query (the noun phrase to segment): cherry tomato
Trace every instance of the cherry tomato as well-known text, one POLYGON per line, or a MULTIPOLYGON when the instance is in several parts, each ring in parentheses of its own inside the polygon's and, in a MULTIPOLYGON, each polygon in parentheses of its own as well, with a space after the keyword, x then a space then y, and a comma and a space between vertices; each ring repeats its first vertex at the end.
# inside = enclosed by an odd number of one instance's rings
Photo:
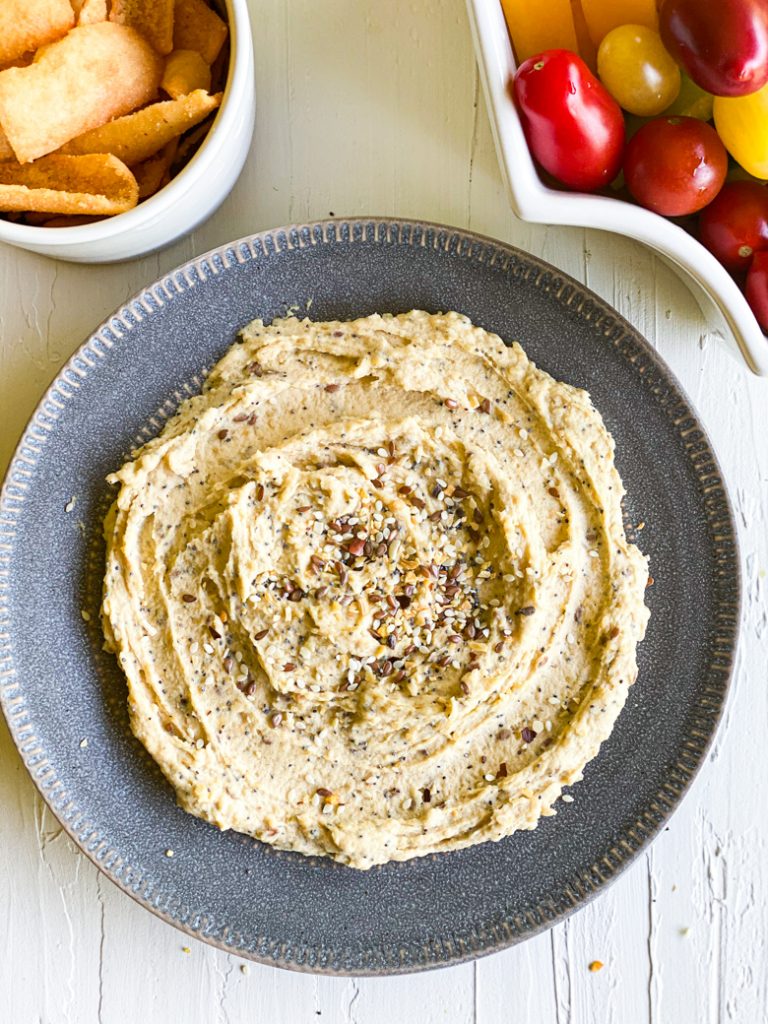
POLYGON ((597 67, 600 80, 624 110, 641 117, 657 116, 676 99, 680 90, 681 78, 678 66, 666 50, 658 33, 642 25, 627 24, 614 29, 607 34, 600 44, 597 57, 597 67))
POLYGON ((753 181, 764 186, 766 180, 757 178, 749 173, 737 163, 731 162, 729 168, 726 178, 726 183, 738 181, 753 181))
POLYGON ((666 47, 701 88, 717 96, 743 96, 756 91, 768 82, 768 4, 761 0, 663 0, 659 14, 661 36, 666 47))
POLYGON ((699 236, 701 241, 726 268, 734 272, 746 270, 749 266, 754 252, 768 248, 768 189, 760 184, 748 181, 737 181, 724 186, 712 202, 702 210, 699 222, 699 236))
POLYGON ((655 119, 642 127, 628 143, 624 161, 624 172, 628 189, 638 203, 665 216, 681 216, 697 212, 714 199, 724 183, 728 166, 726 150, 712 127, 694 118, 677 117, 655 119))
POLYGON ((713 110, 715 126, 725 146, 737 162, 748 172, 758 178, 768 178, 768 84, 755 93, 741 97, 715 97, 713 110))
POLYGON ((709 93, 703 90, 684 73, 682 73, 679 94, 671 105, 663 111, 663 116, 685 116, 694 117, 706 122, 712 118, 713 112, 714 97, 709 93))
POLYGON ((763 331, 768 332, 768 251, 761 251, 754 255, 746 280, 746 297, 755 316, 763 331))
POLYGON ((548 50, 527 60, 519 67, 514 80, 514 91, 528 145, 539 164, 560 182, 574 189, 592 191, 607 186, 620 170, 624 143, 624 122, 620 107, 577 54, 566 50, 548 50))
MULTIPOLYGON (((642 25, 658 31, 657 0, 580 0, 572 6, 576 9, 581 8, 586 25, 594 44, 598 46, 608 33, 619 26, 626 24, 642 25)), ((545 7, 546 4, 534 4, 527 0, 528 7, 545 7)))

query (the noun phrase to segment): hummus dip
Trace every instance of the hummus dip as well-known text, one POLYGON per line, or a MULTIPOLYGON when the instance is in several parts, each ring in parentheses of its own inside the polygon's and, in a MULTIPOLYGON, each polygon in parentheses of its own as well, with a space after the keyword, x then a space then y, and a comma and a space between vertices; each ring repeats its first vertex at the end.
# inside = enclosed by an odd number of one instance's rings
POLYGON ((556 381, 533 365, 518 344, 508 346, 461 315, 414 312, 342 322, 254 321, 213 369, 200 396, 187 400, 161 433, 108 479, 120 488, 105 524, 108 552, 103 604, 104 633, 127 677, 132 728, 176 790, 181 807, 223 829, 234 829, 282 849, 325 855, 357 868, 469 846, 535 827, 608 738, 636 675, 636 647, 646 628, 647 561, 625 537, 613 441, 586 393, 556 381))

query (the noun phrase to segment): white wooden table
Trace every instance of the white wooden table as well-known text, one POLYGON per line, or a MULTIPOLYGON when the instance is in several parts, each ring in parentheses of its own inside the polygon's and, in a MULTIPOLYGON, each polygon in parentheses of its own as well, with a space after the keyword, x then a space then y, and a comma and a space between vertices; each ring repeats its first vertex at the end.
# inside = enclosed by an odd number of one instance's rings
POLYGON ((299 220, 357 214, 411 216, 465 227, 515 243, 551 261, 600 293, 644 332, 668 360, 707 425, 730 486, 741 534, 745 594, 742 638, 730 703, 711 756, 670 826, 606 894, 550 932, 505 953, 465 966, 408 978, 347 980, 291 974, 246 963, 196 942, 155 919, 115 888, 73 847, 37 794, 0 724, 0 1020, 15 1024, 176 1024, 310 1024, 498 1024, 608 1024, 757 1024, 768 1019, 768 605, 768 382, 750 377, 710 334, 685 287, 648 252, 632 242, 588 231, 526 226, 512 216, 502 190, 462 0, 251 0, 256 45, 258 121, 251 159, 236 189, 213 219, 188 239, 159 254, 128 265, 92 268, 56 263, 8 248, 0 248, 0 462, 3 468, 30 413, 59 366, 99 321, 143 285, 195 254, 244 233, 299 220), (598 974, 586 967, 595 958, 606 964, 598 974))

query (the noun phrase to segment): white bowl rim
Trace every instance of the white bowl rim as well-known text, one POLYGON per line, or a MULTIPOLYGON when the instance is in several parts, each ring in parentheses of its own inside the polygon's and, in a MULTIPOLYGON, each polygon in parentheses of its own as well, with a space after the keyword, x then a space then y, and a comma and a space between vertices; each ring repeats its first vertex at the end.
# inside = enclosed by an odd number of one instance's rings
POLYGON ((19 246, 69 247, 75 244, 82 246, 107 240, 142 227, 161 216, 204 177, 218 156, 217 148, 211 145, 215 137, 225 136, 238 115, 237 106, 228 102, 231 96, 240 94, 245 76, 250 74, 247 53, 250 40, 250 24, 247 0, 224 0, 227 6, 230 41, 230 63, 221 105, 205 138, 191 159, 171 181, 154 195, 140 203, 132 210, 85 225, 56 228, 50 228, 19 224, 0 219, 0 241, 19 246))

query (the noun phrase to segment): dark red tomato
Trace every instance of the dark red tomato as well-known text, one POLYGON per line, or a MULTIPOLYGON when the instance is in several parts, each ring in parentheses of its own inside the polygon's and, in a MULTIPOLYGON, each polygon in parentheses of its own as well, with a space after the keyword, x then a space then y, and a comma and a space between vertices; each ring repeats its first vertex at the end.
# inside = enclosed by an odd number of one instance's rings
POLYGON ((692 80, 706 91, 719 96, 740 96, 755 92, 768 82, 768 2, 764 0, 663 0, 659 14, 660 30, 665 46, 684 68, 692 80))
POLYGON ((523 62, 515 75, 514 91, 529 148, 540 165, 562 183, 576 190, 591 191, 607 186, 620 171, 624 140, 624 122, 620 107, 580 58, 569 50, 547 50, 523 62))
POLYGON ((768 332, 768 251, 761 251, 754 255, 746 280, 746 297, 755 316, 764 332, 768 332))
POLYGON ((697 212, 713 200, 723 186, 728 168, 727 152, 713 127, 697 119, 688 117, 656 118, 640 128, 627 145, 624 162, 624 174, 628 189, 638 203, 664 216, 683 216, 697 212))
POLYGON ((753 255, 756 251, 768 248, 768 189, 762 184, 745 180, 726 184, 712 202, 702 210, 699 222, 699 239, 726 268, 733 272, 746 270, 749 266, 753 255))

